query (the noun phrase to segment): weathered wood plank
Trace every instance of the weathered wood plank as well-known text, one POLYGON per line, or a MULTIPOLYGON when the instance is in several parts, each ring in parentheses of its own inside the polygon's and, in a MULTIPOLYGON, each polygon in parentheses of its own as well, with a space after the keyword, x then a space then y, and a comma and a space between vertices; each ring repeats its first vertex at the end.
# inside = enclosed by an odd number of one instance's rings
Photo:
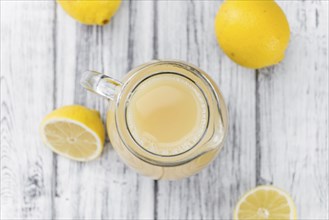
POLYGON ((37 130, 43 116, 53 108, 54 44, 54 3, 48 2, 31 2, 1 1, 1 219, 50 219, 52 215, 52 184, 53 176, 52 163, 53 157, 51 151, 43 146, 37 130))
POLYGON ((159 180, 157 191, 157 219, 232 219, 233 208, 239 196, 245 191, 255 185, 255 76, 254 71, 239 67, 227 58, 218 47, 214 32, 214 18, 221 2, 213 1, 160 1, 157 8, 158 12, 158 38, 159 58, 176 59, 186 60, 199 66, 211 75, 221 88, 229 109, 229 135, 226 145, 217 159, 207 168, 196 176, 180 181, 167 182, 159 180))
MULTIPOLYGON (((109 27, 104 29, 104 48, 103 53, 104 73, 119 79, 134 67, 150 60, 153 58, 153 1, 123 1, 122 5, 120 10, 109 27)), ((110 158, 108 166, 110 169, 110 173, 119 171, 122 172, 112 177, 112 184, 107 188, 107 192, 112 201, 107 208, 109 214, 109 218, 114 219, 153 219, 154 210, 154 195, 153 180, 140 176, 124 164, 112 147, 109 154, 114 158, 110 158), (116 182, 121 180, 127 183, 125 185, 121 185, 116 182), (115 165, 110 161, 114 159, 117 161, 115 165)))
MULTIPOLYGON (((108 74, 119 79, 130 69, 134 66, 152 59, 153 54, 152 49, 152 2, 133 2, 123 1, 120 9, 109 25, 102 27, 89 27, 76 23, 64 13, 62 9, 58 6, 57 67, 58 71, 57 76, 57 105, 68 104, 81 104, 101 111, 105 123, 105 118, 108 101, 84 90, 79 84, 81 74, 84 70, 91 69, 108 74), (150 20, 145 22, 144 19, 150 20)), ((57 157, 57 158, 56 218, 122 219, 153 218, 153 181, 140 176, 125 166, 108 142, 100 159, 86 163, 80 163, 57 157)))
POLYGON ((292 38, 285 60, 276 67, 263 69, 255 76, 254 71, 241 68, 228 59, 217 46, 213 28, 214 17, 220 3, 215 1, 125 1, 111 23, 104 27, 88 27, 78 24, 64 13, 54 2, 32 1, 1 1, 1 219, 79 219, 83 218, 102 219, 198 219, 231 219, 234 205, 241 194, 257 184, 271 183, 290 192, 296 201, 300 219, 328 219, 328 22, 328 2, 323 1, 307 2, 280 2, 288 17, 292 30, 292 38), (37 127, 43 116, 55 107, 76 103, 100 110, 104 117, 107 107, 107 101, 83 90, 78 83, 81 72, 86 69, 94 69, 119 78, 133 67, 154 58, 186 60, 199 66, 211 75, 219 85, 228 104, 230 116, 230 129, 227 143, 220 155, 208 168, 196 176, 178 182, 154 181, 140 176, 125 166, 108 143, 101 158, 89 163, 77 163, 55 155, 42 144, 37 131, 37 127))
POLYGON ((275 67, 260 70, 257 82, 257 96, 259 116, 259 130, 258 141, 260 172, 258 178, 259 183, 271 183, 286 190, 292 194, 297 206, 299 219, 328 219, 328 113, 328 1, 309 2, 293 1, 295 2, 279 2, 288 17, 291 29, 291 37, 290 44, 283 62, 275 67))

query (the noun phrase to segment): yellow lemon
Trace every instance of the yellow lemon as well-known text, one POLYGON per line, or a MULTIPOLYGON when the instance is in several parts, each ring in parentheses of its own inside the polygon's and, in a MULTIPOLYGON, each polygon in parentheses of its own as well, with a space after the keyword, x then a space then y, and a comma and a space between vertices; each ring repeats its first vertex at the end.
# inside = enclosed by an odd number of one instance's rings
POLYGON ((103 148, 105 137, 105 131, 100 116, 99 112, 77 105, 72 105, 70 106, 65 106, 53 111, 44 118, 40 126, 40 132, 43 142, 55 152, 74 160, 82 161, 86 161, 94 159, 100 155, 103 148))
POLYGON ((75 19, 84 24, 91 25, 103 25, 108 23, 113 15, 115 14, 120 5, 121 0, 57 0, 57 1, 67 13, 75 19))
POLYGON ((284 54, 289 42, 290 34, 290 30, 288 22, 284 13, 277 3, 272 0, 267 0, 263 1, 259 0, 251 1, 242 1, 226 0, 221 6, 217 14, 215 21, 215 30, 218 42, 225 53, 227 55, 235 62, 243 66, 251 68, 261 68, 279 63, 284 58, 284 54))
POLYGON ((296 207, 291 197, 285 192, 275 187, 263 185, 255 188, 246 193, 239 201, 236 206, 234 213, 234 220, 253 219, 269 219, 292 220, 297 219, 296 207))

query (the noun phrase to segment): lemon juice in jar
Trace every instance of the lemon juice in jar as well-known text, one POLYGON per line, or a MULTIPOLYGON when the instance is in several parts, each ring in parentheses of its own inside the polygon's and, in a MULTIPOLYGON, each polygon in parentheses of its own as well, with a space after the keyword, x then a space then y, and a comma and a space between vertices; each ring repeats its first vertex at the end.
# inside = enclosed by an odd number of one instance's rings
POLYGON ((138 67, 131 71, 120 81, 98 73, 90 71, 86 73, 81 84, 88 89, 110 99, 110 107, 108 112, 107 123, 108 133, 113 147, 125 163, 141 174, 157 179, 178 179, 195 174, 209 164, 221 150, 227 133, 227 110, 223 98, 216 85, 208 75, 196 67, 180 61, 154 61, 138 67))

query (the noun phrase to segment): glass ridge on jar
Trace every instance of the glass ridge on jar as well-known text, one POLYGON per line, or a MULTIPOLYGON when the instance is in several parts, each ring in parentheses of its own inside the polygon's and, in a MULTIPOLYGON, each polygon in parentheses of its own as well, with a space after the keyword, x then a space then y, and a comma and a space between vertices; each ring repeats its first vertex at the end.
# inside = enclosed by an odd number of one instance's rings
POLYGON ((137 67, 125 75, 121 81, 112 78, 93 71, 86 71, 81 79, 81 83, 86 89, 110 99, 110 103, 107 115, 107 128, 109 137, 113 147, 125 163, 142 175, 148 176, 154 179, 164 179, 175 180, 190 176, 197 173, 205 167, 216 157, 223 147, 227 135, 228 127, 228 112, 222 95, 215 82, 203 71, 197 67, 181 61, 165 60, 155 60, 137 67), (157 144, 146 144, 138 139, 136 133, 132 127, 133 121, 127 113, 130 109, 131 100, 135 93, 145 87, 146 83, 152 84, 156 82, 156 77, 161 80, 161 77, 167 77, 163 80, 179 80, 181 76, 186 81, 184 86, 194 91, 194 94, 199 94, 205 102, 200 101, 200 105, 206 105, 202 108, 202 123, 197 134, 192 136, 182 144, 173 149, 161 147, 157 147, 157 144))

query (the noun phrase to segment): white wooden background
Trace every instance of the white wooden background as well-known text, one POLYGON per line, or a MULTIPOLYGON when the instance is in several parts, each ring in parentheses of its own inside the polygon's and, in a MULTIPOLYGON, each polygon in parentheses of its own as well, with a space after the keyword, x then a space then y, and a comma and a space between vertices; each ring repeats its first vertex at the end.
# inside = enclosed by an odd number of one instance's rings
POLYGON ((1 0, 1 219, 230 219, 237 200, 247 190, 261 184, 272 184, 289 192, 296 202, 299 219, 328 219, 328 46, 328 1, 279 1, 288 18, 291 29, 291 40, 284 61, 277 66, 254 71, 238 66, 226 57, 217 45, 214 32, 214 18, 221 1, 124 1, 111 23, 103 27, 84 26, 74 21, 53 1, 9 1, 1 0), (107 101, 83 90, 78 82, 83 70, 92 69, 120 78, 133 67, 155 58, 181 59, 195 64, 211 74, 220 87, 227 101, 230 117, 229 137, 222 153, 209 167, 197 175, 181 181, 154 181, 137 174, 125 166, 108 143, 101 157, 93 162, 83 163, 75 162, 54 154, 42 144, 38 132, 38 126, 43 116, 55 108, 69 104, 81 104, 100 110, 105 117, 107 101))

